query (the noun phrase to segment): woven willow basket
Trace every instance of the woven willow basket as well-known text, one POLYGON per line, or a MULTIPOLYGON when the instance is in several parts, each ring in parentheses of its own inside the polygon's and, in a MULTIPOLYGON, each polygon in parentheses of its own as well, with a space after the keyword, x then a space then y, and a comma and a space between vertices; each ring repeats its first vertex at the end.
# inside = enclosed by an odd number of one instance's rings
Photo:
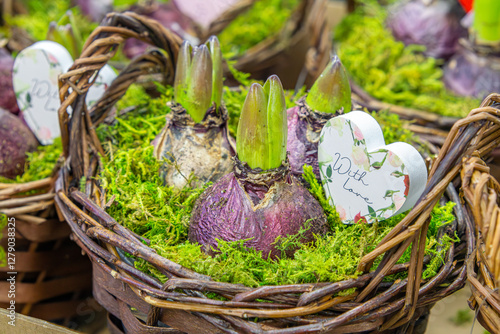
MULTIPOLYGON (((370 331, 401 333, 423 333, 426 325, 426 316, 434 303, 463 287, 466 281, 466 261, 474 250, 474 223, 479 224, 472 205, 460 199, 462 160, 473 156, 486 157, 500 141, 500 112, 494 108, 479 109, 453 126, 436 158, 432 159, 428 182, 422 197, 409 213, 384 239, 373 252, 362 258, 357 269, 364 273, 357 278, 344 281, 251 288, 238 284, 220 283, 160 256, 141 239, 106 213, 106 192, 95 179, 100 172, 100 154, 104 154, 94 128, 110 114, 115 102, 123 95, 130 84, 148 75, 162 73, 166 83, 172 82, 179 42, 177 37, 155 22, 130 13, 110 14, 88 40, 81 56, 60 80, 60 95, 62 103, 59 113, 65 161, 56 185, 56 203, 74 233, 76 242, 93 261, 94 296, 110 313, 110 329, 116 333, 355 333, 370 331), (459 236, 461 241, 452 245, 445 256, 445 262, 435 277, 422 282, 423 267, 431 260, 423 255, 431 210, 442 197, 457 203, 455 207, 456 221, 441 232, 459 236), (90 111, 85 108, 85 96, 97 71, 117 52, 118 47, 128 37, 139 38, 164 50, 151 52, 135 59, 118 77, 101 100, 90 111), (164 284, 140 271, 119 256, 123 251, 147 261, 168 277, 168 281, 164 284), (411 262, 403 264, 395 264, 403 253, 411 245, 411 262), (384 281, 385 276, 407 272, 407 279, 391 282, 384 281), (375 271, 369 271, 378 255, 384 258, 375 271), (208 292, 224 297, 226 301, 206 298, 208 292), (86 180, 84 192, 77 190, 83 176, 86 180), (356 287, 355 293, 339 296, 339 293, 356 287), (73 112, 71 119, 66 112, 71 105, 73 112)), ((438 149, 430 143, 431 150, 438 154, 438 149)), ((486 204, 486 198, 479 198, 479 204, 486 204)))
MULTIPOLYGON (((244 55, 236 59, 235 68, 240 71, 252 74, 252 77, 263 80, 273 74, 277 74, 280 78, 284 87, 290 89, 300 87, 304 84, 311 86, 329 61, 332 44, 331 27, 327 17, 327 0, 302 0, 299 5, 279 33, 264 40, 246 51, 244 55)), ((204 38, 222 31, 223 27, 221 23, 228 22, 224 16, 214 23, 213 27, 204 38)), ((255 0, 243 0, 243 4, 248 1, 255 2, 255 0)))
MULTIPOLYGON (((474 156, 464 161, 462 172, 463 187, 463 195, 469 206, 475 222, 476 247, 467 262, 467 274, 472 293, 469 304, 472 309, 477 311, 477 319, 490 333, 497 333, 500 329, 500 295, 499 291, 500 283, 500 215, 500 183, 489 174, 489 169, 479 157, 474 156)), ((497 109, 500 104, 500 95, 496 94, 491 96, 482 103, 481 107, 472 112, 478 114, 487 113, 491 115, 498 115, 497 109)))

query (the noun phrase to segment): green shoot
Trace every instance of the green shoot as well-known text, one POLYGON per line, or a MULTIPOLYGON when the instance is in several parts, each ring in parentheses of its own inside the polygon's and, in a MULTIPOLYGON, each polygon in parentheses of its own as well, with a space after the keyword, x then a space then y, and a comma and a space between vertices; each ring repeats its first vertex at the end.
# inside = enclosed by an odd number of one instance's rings
POLYGON ((239 159, 245 162, 252 168, 259 168, 266 170, 279 167, 286 158, 287 127, 286 104, 284 93, 280 80, 276 75, 269 77, 264 86, 255 83, 251 86, 242 108, 237 134, 237 150, 239 159))
POLYGON ((334 56, 314 84, 311 89, 306 99, 308 106, 317 111, 328 113, 334 113, 343 108, 343 112, 351 112, 351 91, 348 77, 345 69, 337 56, 334 56))

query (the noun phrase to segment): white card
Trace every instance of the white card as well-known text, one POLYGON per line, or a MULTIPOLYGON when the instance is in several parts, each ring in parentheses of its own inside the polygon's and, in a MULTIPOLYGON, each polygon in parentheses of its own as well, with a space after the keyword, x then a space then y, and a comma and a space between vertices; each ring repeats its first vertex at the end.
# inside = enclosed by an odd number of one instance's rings
MULTIPOLYGON (((21 51, 15 59, 13 73, 13 85, 19 107, 22 112, 26 122, 40 142, 44 145, 51 144, 55 138, 60 137, 60 130, 57 112, 60 105, 58 81, 58 75, 67 72, 73 63, 73 59, 67 50, 59 44, 51 41, 40 41, 21 51)), ((97 101, 116 76, 112 68, 106 65, 99 73, 96 82, 88 91, 86 100, 88 107, 97 101)))
POLYGON ((318 150, 318 158, 322 182, 326 195, 330 197, 342 221, 349 224, 361 221, 371 223, 377 220, 383 220, 412 208, 424 190, 427 179, 427 171, 424 159, 414 147, 406 143, 399 142, 386 145, 383 136, 380 126, 374 118, 365 112, 357 111, 352 112, 330 119, 321 131, 318 150))

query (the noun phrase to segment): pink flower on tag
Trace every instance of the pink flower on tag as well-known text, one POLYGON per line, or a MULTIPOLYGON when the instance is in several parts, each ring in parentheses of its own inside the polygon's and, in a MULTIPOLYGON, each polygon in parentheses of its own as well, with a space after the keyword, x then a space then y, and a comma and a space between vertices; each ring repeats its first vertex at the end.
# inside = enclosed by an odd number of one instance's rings
POLYGON ((38 132, 38 136, 40 139, 41 140, 47 140, 51 139, 51 130, 47 127, 41 127, 38 132))
POLYGON ((346 212, 344 208, 342 206, 338 205, 336 205, 335 208, 338 214, 340 219, 343 220, 345 220, 346 216, 346 212))
POLYGON ((395 211, 398 211, 403 205, 405 201, 405 197, 401 196, 397 194, 395 194, 394 197, 395 211))
POLYGON ((353 132, 356 139, 359 140, 363 140, 364 138, 363 134, 359 128, 360 127, 354 126, 353 132))
POLYGON ((57 58, 51 53, 49 53, 47 52, 48 59, 51 64, 59 64, 59 62, 57 58))
POLYGON ((391 166, 396 167, 400 167, 402 164, 402 162, 400 158, 391 151, 389 151, 388 156, 387 158, 391 166))
POLYGON ((354 164, 365 169, 367 171, 369 171, 369 160, 363 147, 357 146, 353 146, 352 151, 352 157, 354 164))

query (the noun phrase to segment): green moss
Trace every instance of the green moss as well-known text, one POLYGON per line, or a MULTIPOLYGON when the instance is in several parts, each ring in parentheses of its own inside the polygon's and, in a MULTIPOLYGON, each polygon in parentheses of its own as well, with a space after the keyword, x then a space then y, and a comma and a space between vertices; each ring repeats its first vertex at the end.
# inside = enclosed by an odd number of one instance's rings
MULTIPOLYGON (((32 38, 38 41, 47 39, 46 38, 49 26, 48 23, 53 21, 57 22, 70 8, 75 16, 77 28, 82 34, 84 40, 89 36, 92 31, 96 28, 98 24, 90 21, 82 15, 78 7, 72 7, 70 0, 56 0, 48 1, 30 0, 26 2, 27 15, 17 15, 6 19, 8 24, 7 26, 17 26, 26 30, 32 38)), ((7 28, 2 28, 2 31, 5 35, 10 36, 12 32, 7 28)))
POLYGON ((425 110, 443 115, 463 117, 472 109, 477 107, 481 101, 475 99, 458 97, 453 95, 447 91, 442 80, 443 74, 440 61, 433 58, 427 58, 421 53, 425 48, 416 45, 405 47, 403 43, 395 40, 390 32, 385 27, 386 9, 371 0, 363 0, 364 6, 360 6, 354 13, 350 15, 336 28, 335 39, 341 43, 338 52, 339 56, 347 70, 359 85, 376 98, 385 102, 425 110))
MULTIPOLYGON (((260 253, 243 245, 244 241, 230 242, 219 241, 220 252, 213 257, 206 255, 198 245, 187 241, 189 219, 195 201, 204 189, 192 189, 187 187, 179 190, 163 186, 158 171, 160 163, 152 156, 153 149, 148 143, 159 133, 165 122, 162 117, 169 111, 165 104, 172 96, 171 89, 162 88, 164 96, 159 99, 152 99, 139 87, 133 87, 120 102, 118 110, 135 105, 139 106, 123 116, 112 126, 100 126, 97 133, 105 142, 109 155, 103 159, 103 171, 99 179, 107 192, 107 201, 114 195, 114 203, 107 211, 119 222, 133 231, 151 240, 151 245, 160 255, 195 271, 212 277, 217 281, 239 283, 251 286, 338 281, 355 277, 360 274, 356 271, 361 257, 372 251, 381 240, 402 218, 404 214, 370 225, 363 224, 347 225, 342 224, 334 207, 330 206, 322 187, 316 179, 310 167, 305 167, 304 176, 310 186, 310 191, 318 200, 324 209, 331 231, 327 235, 319 236, 312 242, 303 245, 299 241, 307 226, 296 235, 287 236, 276 240, 277 247, 284 252, 291 247, 299 247, 292 258, 284 257, 278 260, 263 260, 260 253)), ((426 253, 434 257, 423 273, 424 278, 432 277, 442 264, 445 252, 453 239, 445 235, 440 241, 436 240, 437 230, 454 219, 452 209, 453 203, 434 208, 426 246, 426 253)), ((402 123, 397 116, 383 112, 375 116, 385 125, 384 130, 387 142, 398 140, 414 142, 413 134, 402 127, 402 123)), ((223 97, 230 114, 230 130, 235 131, 240 110, 246 95, 246 89, 232 90, 225 88, 223 97)), ((146 261, 136 260, 137 268, 165 282, 166 277, 146 261)), ((292 107, 295 97, 290 91, 287 95, 287 104, 292 107)), ((409 261, 410 253, 408 249, 399 262, 409 261)), ((375 261, 375 268, 381 259, 375 261)))
POLYGON ((386 144, 388 144, 400 141, 401 142, 405 142, 416 146, 420 144, 418 137, 411 131, 406 127, 411 122, 405 121, 400 119, 398 115, 390 112, 386 110, 382 110, 378 112, 372 112, 371 114, 377 121, 381 126, 386 144))
MULTIPOLYGON (((357 277, 360 273, 356 271, 360 258, 373 250, 382 239, 405 215, 399 215, 388 220, 368 225, 364 224, 346 225, 342 224, 336 215, 334 208, 327 205, 325 209, 329 214, 332 232, 325 236, 318 236, 314 242, 300 245, 293 258, 284 257, 278 260, 263 260, 260 252, 244 247, 243 241, 231 242, 219 241, 220 253, 212 257, 203 253, 199 245, 190 243, 186 241, 176 245, 171 244, 166 237, 158 238, 158 242, 152 246, 161 255, 188 268, 207 275, 218 281, 224 282, 239 283, 253 287, 264 285, 269 285, 324 282, 333 282, 357 277)), ((164 281, 167 279, 151 265, 145 261, 139 260, 136 264, 138 268, 164 281)), ((282 244, 297 246, 297 241, 300 237, 300 231, 298 236, 290 236, 278 240, 282 244)), ((429 238, 426 247, 426 253, 435 252, 438 244, 434 235, 429 238)), ((441 216, 433 216, 432 221, 441 224, 454 218, 450 210, 443 221, 441 216)), ((410 256, 408 251, 399 262, 408 262, 410 256)), ((437 263, 442 264, 442 255, 435 257, 437 263)), ((320 198, 325 194, 310 190, 320 198)), ((443 212, 443 208, 436 207, 435 212, 443 212)), ((375 268, 382 258, 378 258, 374 265, 375 268)), ((427 278, 428 270, 424 271, 424 278, 427 278)), ((449 245, 442 248, 448 250, 449 245)))
POLYGON ((189 218, 194 202, 205 188, 195 189, 188 188, 178 191, 171 187, 164 186, 159 174, 160 162, 153 157, 153 146, 147 146, 124 150, 118 150, 111 159, 103 161, 104 169, 99 177, 107 193, 115 196, 114 203, 108 211, 118 221, 124 226, 151 240, 153 244, 161 243, 167 245, 171 245, 186 240, 189 218))
POLYGON ((232 22, 220 33, 218 37, 220 41, 223 53, 227 57, 230 55, 237 57, 241 56, 249 49, 265 39, 278 33, 300 1, 298 0, 259 0, 246 12, 238 17, 232 22))
POLYGON ((124 96, 117 104, 117 110, 123 110, 131 106, 133 110, 122 115, 116 118, 114 124, 110 126, 102 124, 98 127, 97 132, 99 138, 104 148, 111 157, 114 150, 118 148, 123 151, 140 147, 147 147, 165 125, 165 116, 171 109, 166 106, 167 102, 172 100, 173 96, 173 89, 157 86, 162 93, 161 98, 153 99, 145 92, 144 88, 137 85, 132 85, 124 96))
POLYGON ((40 180, 48 177, 52 175, 55 166, 62 152, 62 144, 60 138, 56 138, 53 144, 45 146, 39 146, 37 150, 31 153, 27 153, 27 158, 25 172, 21 176, 17 176, 16 179, 8 179, 0 176, 0 183, 22 183, 40 180))

